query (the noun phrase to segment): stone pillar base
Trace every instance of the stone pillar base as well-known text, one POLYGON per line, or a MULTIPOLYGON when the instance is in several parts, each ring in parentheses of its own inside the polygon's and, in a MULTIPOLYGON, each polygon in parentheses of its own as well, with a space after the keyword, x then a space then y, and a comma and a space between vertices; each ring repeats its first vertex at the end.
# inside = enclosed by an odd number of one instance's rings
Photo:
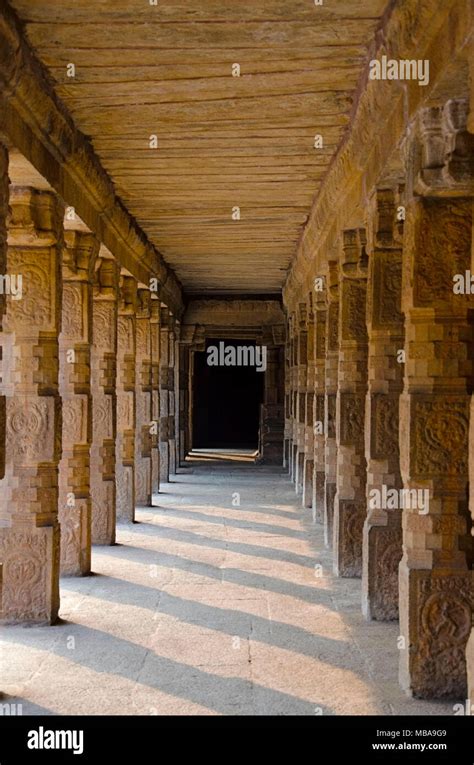
POLYGON ((122 465, 120 473, 120 482, 117 482, 116 496, 117 500, 116 515, 116 519, 117 523, 133 523, 135 518, 135 477, 134 466, 128 465, 122 465))
MULTIPOLYGON (((367 519, 365 523, 363 535, 362 610, 365 617, 369 620, 389 621, 398 620, 399 615, 398 600, 398 572, 402 551, 402 535, 400 517, 399 512, 393 525, 384 526, 370 525, 367 519)), ((390 513, 397 513, 393 509, 390 513)))
POLYGON ((302 504, 304 508, 312 508, 313 492, 313 483, 314 461, 305 457, 303 471, 304 471, 303 480, 303 485, 302 504))
POLYGON ((335 574, 340 577, 353 578, 360 578, 362 574, 362 535, 366 512, 365 502, 346 499, 339 499, 336 493, 334 505, 333 532, 334 561, 333 566, 335 574))
POLYGON ((75 498, 73 507, 67 507, 67 523, 62 523, 60 514, 61 541, 60 564, 61 576, 85 576, 91 573, 91 503, 90 498, 75 498))
POLYGON ((297 451, 296 454, 295 477, 294 478, 295 486, 295 490, 296 494, 300 494, 303 490, 304 472, 304 462, 305 456, 303 451, 297 451))
POLYGON ((293 443, 291 443, 291 456, 290 471, 291 479, 294 483, 296 481, 297 467, 297 446, 293 443))
POLYGON ((59 524, 52 526, 36 528, 17 527, 0 529, 0 556, 3 562, 3 581, 0 620, 3 624, 26 624, 49 625, 57 621, 59 606, 59 553, 60 535, 59 524))
POLYGON ((160 455, 159 459, 160 465, 160 482, 168 482, 169 478, 169 445, 167 441, 165 442, 160 442, 159 451, 160 455))
POLYGON ((324 539, 326 547, 332 548, 333 542, 333 533, 334 505, 337 487, 336 483, 326 481, 325 486, 324 522, 324 539))
POLYGON ((319 523, 324 523, 324 507, 325 477, 325 472, 318 470, 314 472, 314 502, 313 506, 314 510, 314 518, 319 523))
POLYGON ((169 444, 169 475, 175 475, 177 466, 176 461, 176 443, 175 439, 170 439, 169 444))
POLYGON ((116 493, 115 484, 110 481, 104 481, 100 496, 101 496, 103 501, 99 504, 93 500, 93 509, 91 526, 92 542, 95 545, 114 545, 116 540, 116 493))
POLYGON ((152 451, 151 463, 152 465, 152 494, 155 494, 159 492, 160 470, 160 455, 159 448, 154 448, 152 451))
POLYGON ((399 680, 402 687, 410 696, 429 699, 444 698, 457 700, 466 698, 467 686, 465 650, 471 629, 471 616, 474 605, 474 591, 471 572, 441 576, 430 570, 408 569, 405 559, 401 561, 399 573, 400 599, 400 633, 406 643, 400 652, 399 680))

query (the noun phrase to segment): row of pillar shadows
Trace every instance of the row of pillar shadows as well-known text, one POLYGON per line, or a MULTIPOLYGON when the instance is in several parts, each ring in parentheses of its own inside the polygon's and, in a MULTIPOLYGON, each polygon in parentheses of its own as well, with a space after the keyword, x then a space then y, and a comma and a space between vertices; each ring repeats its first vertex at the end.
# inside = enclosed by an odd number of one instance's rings
POLYGON ((174 471, 181 456, 176 452, 180 434, 184 449, 185 434, 178 432, 187 403, 186 362, 179 341, 179 324, 155 294, 122 271, 108 250, 81 224, 64 224, 64 205, 53 191, 8 185, 7 151, 0 151, 0 232, 1 274, 21 275, 22 297, 2 295, 0 431, 0 524, 1 616, 3 623, 54 623, 59 613, 59 574, 82 576, 91 572, 91 544, 109 545, 115 542, 116 521, 133 522, 136 505, 150 505, 152 496, 174 471), (177 373, 177 359, 180 355, 182 375, 177 373))
MULTIPOLYGON (((469 470, 472 487, 474 466, 468 457, 474 436, 471 412, 473 372, 473 296, 453 293, 453 275, 470 270, 473 233, 473 199, 443 189, 443 196, 408 196, 402 185, 376 190, 369 205, 365 227, 341 232, 337 255, 330 259, 323 278, 289 316, 286 364, 285 461, 305 507, 312 508, 314 520, 324 525, 325 544, 333 550, 334 572, 341 577, 362 577, 362 611, 371 620, 400 620, 400 681, 403 688, 419 698, 466 698, 466 648, 471 631, 474 604, 472 520, 469 511, 469 470), (369 500, 385 489, 423 490, 430 497, 426 507, 383 507, 369 500)), ((467 649, 474 702, 473 638, 467 649)))

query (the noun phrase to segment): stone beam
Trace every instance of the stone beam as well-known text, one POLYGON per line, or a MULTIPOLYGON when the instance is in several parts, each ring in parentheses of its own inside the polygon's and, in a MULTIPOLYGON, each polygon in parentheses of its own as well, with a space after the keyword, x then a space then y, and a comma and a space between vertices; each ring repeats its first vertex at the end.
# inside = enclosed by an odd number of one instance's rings
POLYGON ((205 325, 209 335, 209 327, 221 328, 244 329, 251 330, 269 325, 276 326, 285 324, 285 317, 280 300, 218 299, 208 298, 210 299, 191 299, 187 307, 183 319, 183 329, 190 325, 205 325))

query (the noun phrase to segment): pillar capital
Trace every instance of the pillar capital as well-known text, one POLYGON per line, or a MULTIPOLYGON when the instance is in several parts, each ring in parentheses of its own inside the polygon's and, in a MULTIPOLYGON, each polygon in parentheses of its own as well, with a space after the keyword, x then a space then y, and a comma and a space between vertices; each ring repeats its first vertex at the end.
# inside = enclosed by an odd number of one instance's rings
POLYGON ((300 331, 305 330, 307 326, 308 312, 308 308, 306 302, 300 302, 298 305, 298 324, 300 331))
POLYGON ((284 345, 286 338, 286 328, 284 324, 279 324, 277 325, 272 325, 273 345, 277 346, 278 345, 284 345))
POLYGON ((401 183, 388 187, 376 188, 369 200, 367 211, 367 245, 370 252, 380 249, 386 250, 391 249, 399 249, 402 243, 404 216, 403 199, 404 187, 401 183))
POLYGON ((10 213, 8 228, 8 245, 13 247, 53 246, 63 239, 63 228, 64 205, 53 190, 41 190, 27 186, 10 186, 10 197, 9 201, 10 213))
POLYGON ((161 305, 161 317, 160 322, 162 330, 170 330, 173 319, 170 310, 165 306, 161 305))
POLYGON ((141 288, 139 287, 137 291, 137 305, 136 312, 137 318, 144 319, 150 318, 151 312, 151 291, 147 288, 141 288))
POLYGON ((128 314, 134 317, 137 307, 137 281, 132 276, 121 274, 119 281, 119 314, 128 314))
POLYGON ((418 115, 414 134, 412 138, 411 153, 413 160, 412 181, 414 193, 424 196, 474 196, 474 136, 468 130, 469 107, 469 98, 450 99, 443 104, 420 109, 418 115))
POLYGON ((347 276, 362 276, 367 266, 367 259, 365 247, 367 242, 365 228, 359 228, 344 230, 342 236, 342 252, 341 269, 343 274, 347 276))
POLYGON ((103 300, 108 299, 116 301, 119 287, 119 267, 117 263, 113 258, 103 257, 101 248, 98 256, 95 261, 93 285, 93 293, 94 299, 99 299, 103 300))
POLYGON ((92 233, 80 230, 66 230, 64 233, 64 246, 62 264, 63 276, 63 280, 68 281, 75 281, 92 282, 94 277, 96 261, 100 248, 100 243, 92 233))
POLYGON ((327 297, 328 301, 332 299, 338 300, 339 282, 339 264, 337 259, 330 259, 328 262, 327 289, 327 297))
POLYGON ((161 313, 160 308, 160 303, 158 299, 154 298, 152 292, 150 303, 150 321, 154 324, 160 324, 161 313))
POLYGON ((196 330, 196 324, 183 324, 181 330, 180 339, 180 343, 183 345, 187 344, 188 345, 192 345, 194 338, 196 330))

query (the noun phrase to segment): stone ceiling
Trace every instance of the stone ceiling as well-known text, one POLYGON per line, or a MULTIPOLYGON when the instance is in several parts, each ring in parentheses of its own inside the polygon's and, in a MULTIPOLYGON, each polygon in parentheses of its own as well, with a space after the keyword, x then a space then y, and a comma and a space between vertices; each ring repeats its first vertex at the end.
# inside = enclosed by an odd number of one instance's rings
POLYGON ((126 207, 180 278, 186 293, 275 293, 281 289, 322 178, 348 124, 357 84, 387 0, 327 0, 319 7, 311 0, 157 0, 156 6, 145 0, 10 0, 26 28, 28 40, 49 71, 56 90, 82 132, 88 137, 126 207), (323 149, 314 148, 315 134, 323 135, 323 149), (151 135, 157 135, 158 148, 149 148, 151 135), (240 77, 231 75, 233 64, 240 64, 240 77), (240 221, 232 218, 233 207, 240 208, 240 221), (74 64, 74 77, 68 77, 68 64, 74 64))

